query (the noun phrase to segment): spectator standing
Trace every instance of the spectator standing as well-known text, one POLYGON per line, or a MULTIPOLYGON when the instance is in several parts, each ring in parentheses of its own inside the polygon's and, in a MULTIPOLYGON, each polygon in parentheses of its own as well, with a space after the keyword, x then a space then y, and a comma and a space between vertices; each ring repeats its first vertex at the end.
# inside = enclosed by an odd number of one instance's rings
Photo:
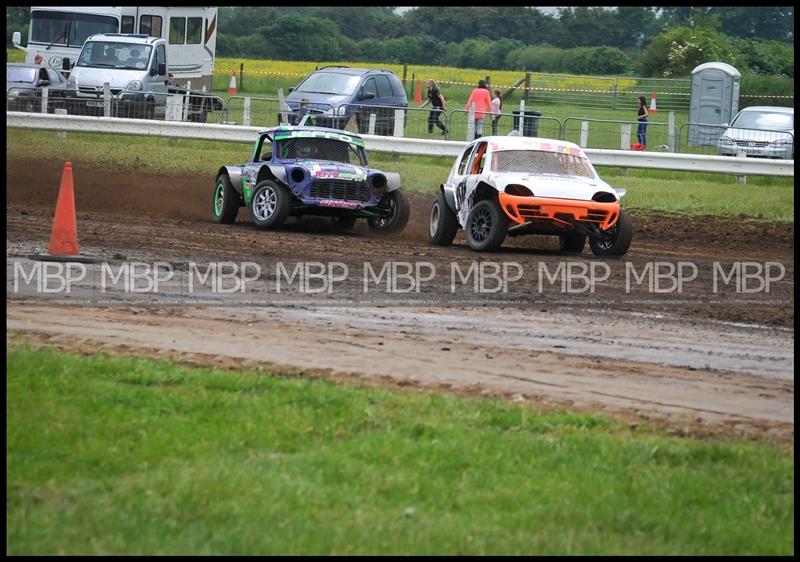
POLYGON ((500 115, 502 108, 502 95, 499 90, 495 89, 493 93, 494 93, 494 97, 491 102, 492 106, 492 135, 497 135, 498 122, 501 115, 500 115))
POLYGON ((441 130, 443 135, 448 134, 448 129, 440 120, 441 114, 446 110, 445 103, 445 99, 436 82, 432 79, 426 79, 427 95, 427 99, 420 105, 420 109, 424 107, 430 102, 432 107, 428 117, 428 134, 432 133, 434 124, 441 130))
POLYGON ((642 146, 643 151, 647 143, 646 136, 646 130, 647 128, 649 111, 646 105, 646 100, 644 96, 639 96, 639 108, 637 118, 638 123, 637 136, 638 141, 642 146))
POLYGON ((472 92, 466 104, 465 109, 469 110, 472 103, 475 103, 475 112, 474 116, 475 128, 475 138, 479 138, 482 136, 485 117, 485 113, 492 113, 492 102, 490 94, 486 86, 486 82, 482 79, 478 81, 478 86, 472 92))

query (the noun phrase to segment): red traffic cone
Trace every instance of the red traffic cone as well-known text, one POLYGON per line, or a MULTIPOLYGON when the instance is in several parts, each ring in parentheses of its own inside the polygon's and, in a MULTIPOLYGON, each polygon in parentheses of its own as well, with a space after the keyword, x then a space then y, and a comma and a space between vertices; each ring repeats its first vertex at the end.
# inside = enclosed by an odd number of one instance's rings
POLYGON ((417 78, 416 89, 414 99, 415 103, 421 103, 422 101, 421 86, 421 80, 417 78))
POLYGON ((65 162, 55 212, 53 225, 47 254, 31 256, 29 258, 47 261, 61 261, 94 262, 95 258, 80 255, 77 237, 77 228, 73 181, 72 166, 70 162, 65 162))
POLYGON ((229 84, 228 93, 230 95, 236 95, 237 91, 236 78, 236 74, 235 69, 232 73, 231 79, 229 84))
POLYGON ((657 113, 656 102, 656 93, 654 90, 651 95, 651 102, 649 110, 649 114, 655 114, 657 113))

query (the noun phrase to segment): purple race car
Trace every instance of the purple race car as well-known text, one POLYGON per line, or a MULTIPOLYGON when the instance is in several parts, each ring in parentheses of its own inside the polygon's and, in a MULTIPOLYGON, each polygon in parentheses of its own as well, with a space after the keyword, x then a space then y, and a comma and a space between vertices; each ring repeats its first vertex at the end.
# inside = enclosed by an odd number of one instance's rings
POLYGON ((408 222, 410 206, 407 197, 401 192, 399 174, 378 171, 369 167, 363 141, 358 135, 342 130, 304 126, 281 126, 262 131, 255 144, 251 161, 241 165, 222 166, 218 172, 214 192, 213 217, 216 222, 228 224, 235 222, 239 207, 247 206, 253 223, 260 228, 279 227, 288 216, 317 215, 330 216, 341 229, 351 229, 358 218, 366 218, 370 228, 376 232, 400 232, 408 222))

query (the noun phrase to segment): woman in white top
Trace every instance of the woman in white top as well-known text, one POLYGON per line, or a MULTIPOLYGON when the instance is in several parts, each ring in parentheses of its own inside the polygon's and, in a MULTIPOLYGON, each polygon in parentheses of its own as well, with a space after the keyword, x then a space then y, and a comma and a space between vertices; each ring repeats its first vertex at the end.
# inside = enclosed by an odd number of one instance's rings
POLYGON ((497 128, 500 115, 502 107, 502 96, 500 90, 494 90, 494 96, 491 103, 492 105, 492 135, 497 135, 497 128))

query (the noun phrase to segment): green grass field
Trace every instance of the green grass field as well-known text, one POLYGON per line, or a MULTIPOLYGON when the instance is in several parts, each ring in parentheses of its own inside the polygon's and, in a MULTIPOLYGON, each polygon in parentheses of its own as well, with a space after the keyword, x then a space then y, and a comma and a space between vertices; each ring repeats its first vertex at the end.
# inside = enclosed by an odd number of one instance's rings
MULTIPOLYGON (((66 139, 57 139, 55 133, 12 129, 7 129, 7 159, 26 158, 42 158, 72 161, 79 182, 81 166, 115 169, 124 168, 150 174, 196 174, 207 179, 210 190, 213 178, 220 165, 245 162, 250 156, 252 145, 204 141, 195 141, 69 133, 66 139)), ((673 212, 695 215, 745 216, 750 218, 790 222, 794 220, 794 178, 748 177, 748 184, 737 184, 734 176, 631 169, 628 176, 622 175, 619 168, 600 168, 597 172, 613 186, 626 188, 628 193, 623 201, 626 207, 646 211, 673 212)), ((440 183, 446 178, 452 163, 450 158, 400 156, 371 152, 370 161, 376 168, 400 172, 405 190, 420 193, 435 193, 440 183)))
POLYGON ((794 554, 793 453, 767 444, 739 441, 704 441, 669 436, 641 426, 636 430, 597 415, 558 412, 542 413, 528 405, 431 393, 374 390, 302 378, 276 377, 265 373, 217 371, 134 358, 82 357, 12 344, 7 347, 7 554, 650 554, 794 554))

